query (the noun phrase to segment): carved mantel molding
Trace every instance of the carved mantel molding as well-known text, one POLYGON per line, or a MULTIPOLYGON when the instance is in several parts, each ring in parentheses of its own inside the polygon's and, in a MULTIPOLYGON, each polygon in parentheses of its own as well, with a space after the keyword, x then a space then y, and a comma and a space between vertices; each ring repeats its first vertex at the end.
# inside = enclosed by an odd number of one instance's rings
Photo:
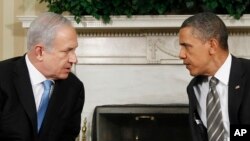
MULTIPOLYGON (((67 18, 71 20, 75 27, 81 29, 102 28, 106 29, 125 28, 178 28, 185 19, 191 15, 157 15, 151 16, 145 15, 147 16, 133 16, 130 18, 125 17, 127 16, 115 16, 111 17, 111 23, 107 24, 105 24, 101 21, 96 19, 91 16, 84 16, 79 24, 76 23, 73 16, 66 16, 67 18)), ((223 20, 228 28, 250 28, 250 14, 247 14, 242 16, 240 20, 236 20, 231 17, 227 15, 219 15, 223 20)), ((27 28, 29 27, 31 22, 37 16, 18 16, 18 18, 22 23, 23 28, 27 28)))
MULTIPOLYGON (((184 20, 191 15, 161 15, 159 16, 132 16, 130 19, 125 16, 113 16, 110 24, 105 24, 101 21, 96 19, 91 16, 86 16, 82 18, 82 22, 76 23, 73 16, 65 16, 70 20, 71 20, 79 35, 79 47, 77 50, 77 55, 79 59, 79 64, 181 64, 181 60, 179 60, 178 55, 179 46, 178 43, 178 29, 184 20)), ((236 20, 226 15, 219 15, 225 23, 228 28, 230 33, 229 42, 230 49, 233 54, 240 57, 250 58, 250 50, 248 46, 250 43, 250 14, 246 15, 243 15, 240 20, 236 20)), ((28 28, 36 16, 19 16, 18 18, 22 23, 23 28, 28 28)))

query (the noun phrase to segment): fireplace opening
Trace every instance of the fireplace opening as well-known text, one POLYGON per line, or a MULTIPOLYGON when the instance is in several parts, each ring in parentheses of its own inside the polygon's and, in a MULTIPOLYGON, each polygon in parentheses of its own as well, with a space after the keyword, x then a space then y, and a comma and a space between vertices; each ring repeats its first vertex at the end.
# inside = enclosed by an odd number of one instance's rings
POLYGON ((92 139, 94 141, 185 141, 191 141, 191 139, 188 122, 188 105, 107 105, 105 106, 99 106, 95 108, 94 117, 93 116, 92 139))

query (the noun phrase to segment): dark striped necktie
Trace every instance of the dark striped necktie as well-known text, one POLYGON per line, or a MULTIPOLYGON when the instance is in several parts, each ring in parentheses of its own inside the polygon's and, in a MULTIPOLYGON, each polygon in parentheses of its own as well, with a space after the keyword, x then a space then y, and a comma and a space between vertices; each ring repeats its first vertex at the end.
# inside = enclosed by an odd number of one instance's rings
POLYGON ((218 85, 218 79, 217 79, 214 77, 212 77, 209 82, 209 92, 207 96, 207 126, 208 140, 211 141, 223 141, 224 139, 224 135, 225 131, 222 119, 222 113, 221 108, 220 101, 216 88, 217 83, 218 85))

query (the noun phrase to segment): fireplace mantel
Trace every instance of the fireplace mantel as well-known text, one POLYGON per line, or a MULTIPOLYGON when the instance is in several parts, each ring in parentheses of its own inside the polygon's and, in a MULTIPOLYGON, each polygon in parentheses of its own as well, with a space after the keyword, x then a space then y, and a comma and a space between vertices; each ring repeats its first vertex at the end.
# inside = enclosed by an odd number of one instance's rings
MULTIPOLYGON (((73 16, 66 16, 67 18, 71 20, 74 25, 77 29, 90 29, 95 28, 100 29, 98 28, 105 29, 127 28, 178 28, 184 20, 190 16, 191 15, 156 15, 152 16, 146 15, 144 16, 133 16, 130 18, 125 17, 127 16, 112 16, 111 19, 111 23, 107 24, 105 24, 100 20, 96 20, 94 17, 90 16, 84 16, 79 24, 76 23, 73 16)), ((247 14, 242 16, 240 20, 236 20, 232 17, 227 15, 219 15, 223 20, 228 28, 250 28, 250 14, 247 14)), ((36 16, 18 16, 18 18, 22 23, 23 28, 28 28, 36 16)))
MULTIPOLYGON (((130 19, 125 16, 113 16, 110 24, 104 24, 101 20, 97 20, 91 16, 84 16, 79 24, 76 23, 73 16, 65 16, 71 20, 74 26, 78 30, 79 38, 79 47, 77 53, 79 64, 182 64, 178 57, 178 52, 179 48, 177 35, 178 33, 178 29, 184 20, 191 15, 164 15, 152 16, 146 15, 144 16, 132 16, 130 19)), ((242 16, 240 20, 235 20, 234 18, 227 15, 219 15, 230 30, 229 45, 233 54, 240 57, 250 58, 250 48, 248 50, 250 29, 250 14, 242 16), (240 50, 238 46, 240 46, 240 50)), ((22 23, 23 28, 28 28, 36 16, 19 16, 18 18, 22 23)))

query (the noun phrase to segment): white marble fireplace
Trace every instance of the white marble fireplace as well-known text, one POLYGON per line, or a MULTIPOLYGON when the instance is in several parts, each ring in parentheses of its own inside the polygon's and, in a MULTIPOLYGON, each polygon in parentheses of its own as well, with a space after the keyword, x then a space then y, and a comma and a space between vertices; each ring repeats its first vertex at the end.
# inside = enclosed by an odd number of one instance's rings
MULTIPOLYGON (((77 50, 78 62, 73 71, 84 83, 86 96, 82 117, 87 119, 86 125, 87 129, 86 133, 87 141, 91 141, 91 125, 94 108, 101 105, 144 104, 188 104, 186 92, 186 87, 191 78, 188 72, 182 64, 182 61, 178 59, 178 52, 179 48, 178 41, 178 29, 183 21, 188 15, 178 16, 174 15, 168 16, 136 16, 129 19, 123 16, 113 18, 111 24, 103 24, 102 21, 98 21, 91 17, 87 17, 83 18, 82 22, 78 24, 74 22, 73 17, 67 17, 74 23, 79 35, 79 46, 77 50)), ((225 22, 230 31, 229 42, 230 49, 233 54, 239 57, 250 58, 250 15, 244 15, 239 21, 227 16, 221 16, 225 22)), ((31 16, 20 16, 19 18, 22 22, 24 28, 28 28, 30 23, 35 18, 31 16)))

